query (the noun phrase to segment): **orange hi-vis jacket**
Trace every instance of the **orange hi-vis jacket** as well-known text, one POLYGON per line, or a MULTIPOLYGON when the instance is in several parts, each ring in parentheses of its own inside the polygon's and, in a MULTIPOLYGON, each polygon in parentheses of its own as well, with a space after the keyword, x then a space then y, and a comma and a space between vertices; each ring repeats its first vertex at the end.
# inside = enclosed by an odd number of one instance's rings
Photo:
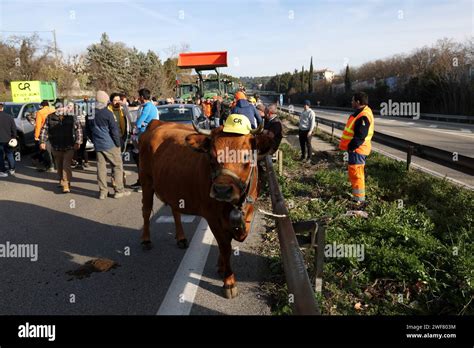
POLYGON ((339 145, 339 149, 342 150, 347 151, 350 143, 354 136, 354 126, 357 120, 362 117, 366 116, 370 123, 368 133, 362 145, 355 149, 355 152, 362 155, 369 155, 371 151, 371 140, 373 136, 374 132, 374 117, 371 109, 366 105, 363 110, 355 117, 352 114, 349 118, 344 129, 339 145))
POLYGON ((39 139, 41 130, 44 125, 46 121, 46 118, 51 114, 55 112, 55 108, 49 106, 45 106, 36 112, 35 128, 34 135, 35 139, 39 139))
POLYGON ((209 103, 205 102, 203 105, 204 112, 205 116, 209 118, 211 116, 212 112, 212 105, 209 103))

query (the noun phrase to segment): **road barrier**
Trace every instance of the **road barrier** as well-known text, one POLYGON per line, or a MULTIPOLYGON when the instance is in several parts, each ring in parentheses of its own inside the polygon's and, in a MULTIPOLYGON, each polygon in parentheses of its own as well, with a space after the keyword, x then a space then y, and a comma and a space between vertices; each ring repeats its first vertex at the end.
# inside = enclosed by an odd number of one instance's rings
POLYGON ((282 261, 290 298, 289 300, 293 307, 293 313, 297 315, 320 315, 320 309, 315 299, 315 295, 308 275, 303 257, 290 219, 288 216, 289 213, 279 187, 277 178, 273 166, 271 156, 266 156, 265 161, 271 198, 273 212, 279 217, 275 217, 279 239, 282 261))
MULTIPOLYGON (((407 152, 407 158, 411 159, 411 155, 426 159, 432 162, 440 164, 446 167, 454 169, 470 175, 474 175, 474 158, 469 157, 459 154, 416 143, 375 131, 373 138, 374 141, 390 147, 407 152)), ((346 124, 330 120, 320 117, 316 117, 317 123, 331 126, 332 130, 332 137, 334 137, 334 128, 343 130, 346 124)), ((286 112, 290 112, 289 107, 282 107, 286 112)), ((294 114, 298 115, 302 112, 297 111, 293 111, 294 114)))
MULTIPOLYGON (((463 123, 474 124, 474 116, 470 115, 454 115, 436 114, 420 113, 420 119, 425 120, 433 120, 445 122, 452 122, 463 123)), ((327 106, 314 106, 314 109, 329 110, 341 111, 350 113, 354 112, 352 108, 339 107, 327 106)), ((373 109, 373 115, 380 115, 380 110, 373 109)), ((291 104, 294 106, 299 107, 304 107, 300 104, 291 104)), ((289 108, 284 106, 283 108, 289 108)))

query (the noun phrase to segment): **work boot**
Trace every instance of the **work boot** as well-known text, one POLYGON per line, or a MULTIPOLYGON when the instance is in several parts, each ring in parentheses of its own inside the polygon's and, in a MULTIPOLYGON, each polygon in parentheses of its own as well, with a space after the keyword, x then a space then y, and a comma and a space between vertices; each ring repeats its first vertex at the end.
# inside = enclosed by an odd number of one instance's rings
POLYGON ((101 192, 99 195, 99 199, 101 200, 105 200, 108 196, 108 192, 101 192))
POLYGON ((137 192, 142 192, 142 190, 141 185, 139 181, 138 181, 134 184, 130 185, 130 188, 135 190, 137 192))
POLYGON ((65 184, 61 187, 63 188, 62 191, 64 193, 70 193, 70 185, 66 183, 67 184, 65 184))

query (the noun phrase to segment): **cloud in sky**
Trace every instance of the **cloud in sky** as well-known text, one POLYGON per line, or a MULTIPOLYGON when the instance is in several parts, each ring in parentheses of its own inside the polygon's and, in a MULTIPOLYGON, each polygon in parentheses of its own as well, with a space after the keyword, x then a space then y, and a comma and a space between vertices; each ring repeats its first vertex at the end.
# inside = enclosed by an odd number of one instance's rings
MULTIPOLYGON (((101 33, 107 32, 113 41, 120 41, 144 51, 152 49, 166 59, 169 46, 187 43, 192 51, 204 51, 227 50, 229 54, 229 67, 225 71, 237 76, 257 75, 268 75, 308 67, 310 56, 314 56, 314 63, 317 68, 327 67, 339 72, 347 58, 350 65, 359 65, 370 60, 387 57, 399 53, 409 52, 415 48, 433 44, 436 40, 446 37, 463 40, 474 34, 473 26, 474 20, 473 0, 338 0, 334 1, 296 0, 291 1, 267 0, 242 0, 238 2, 214 0, 143 1, 107 0, 52 0, 48 1, 20 0, 0 0, 0 31, 40 31, 56 29, 58 44, 61 50, 67 54, 84 52, 87 46, 99 40, 101 33)), ((47 33, 39 33, 42 37, 50 39, 51 35, 47 33)))

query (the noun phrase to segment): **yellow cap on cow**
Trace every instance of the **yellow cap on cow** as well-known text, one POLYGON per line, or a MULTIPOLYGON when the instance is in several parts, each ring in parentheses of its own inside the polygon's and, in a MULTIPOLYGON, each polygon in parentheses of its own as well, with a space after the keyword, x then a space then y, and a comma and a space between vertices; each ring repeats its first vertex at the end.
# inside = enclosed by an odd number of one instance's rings
POLYGON ((244 115, 236 114, 232 114, 230 115, 229 115, 224 124, 223 132, 230 133, 234 133, 246 135, 250 133, 251 127, 251 125, 249 119, 244 115))

